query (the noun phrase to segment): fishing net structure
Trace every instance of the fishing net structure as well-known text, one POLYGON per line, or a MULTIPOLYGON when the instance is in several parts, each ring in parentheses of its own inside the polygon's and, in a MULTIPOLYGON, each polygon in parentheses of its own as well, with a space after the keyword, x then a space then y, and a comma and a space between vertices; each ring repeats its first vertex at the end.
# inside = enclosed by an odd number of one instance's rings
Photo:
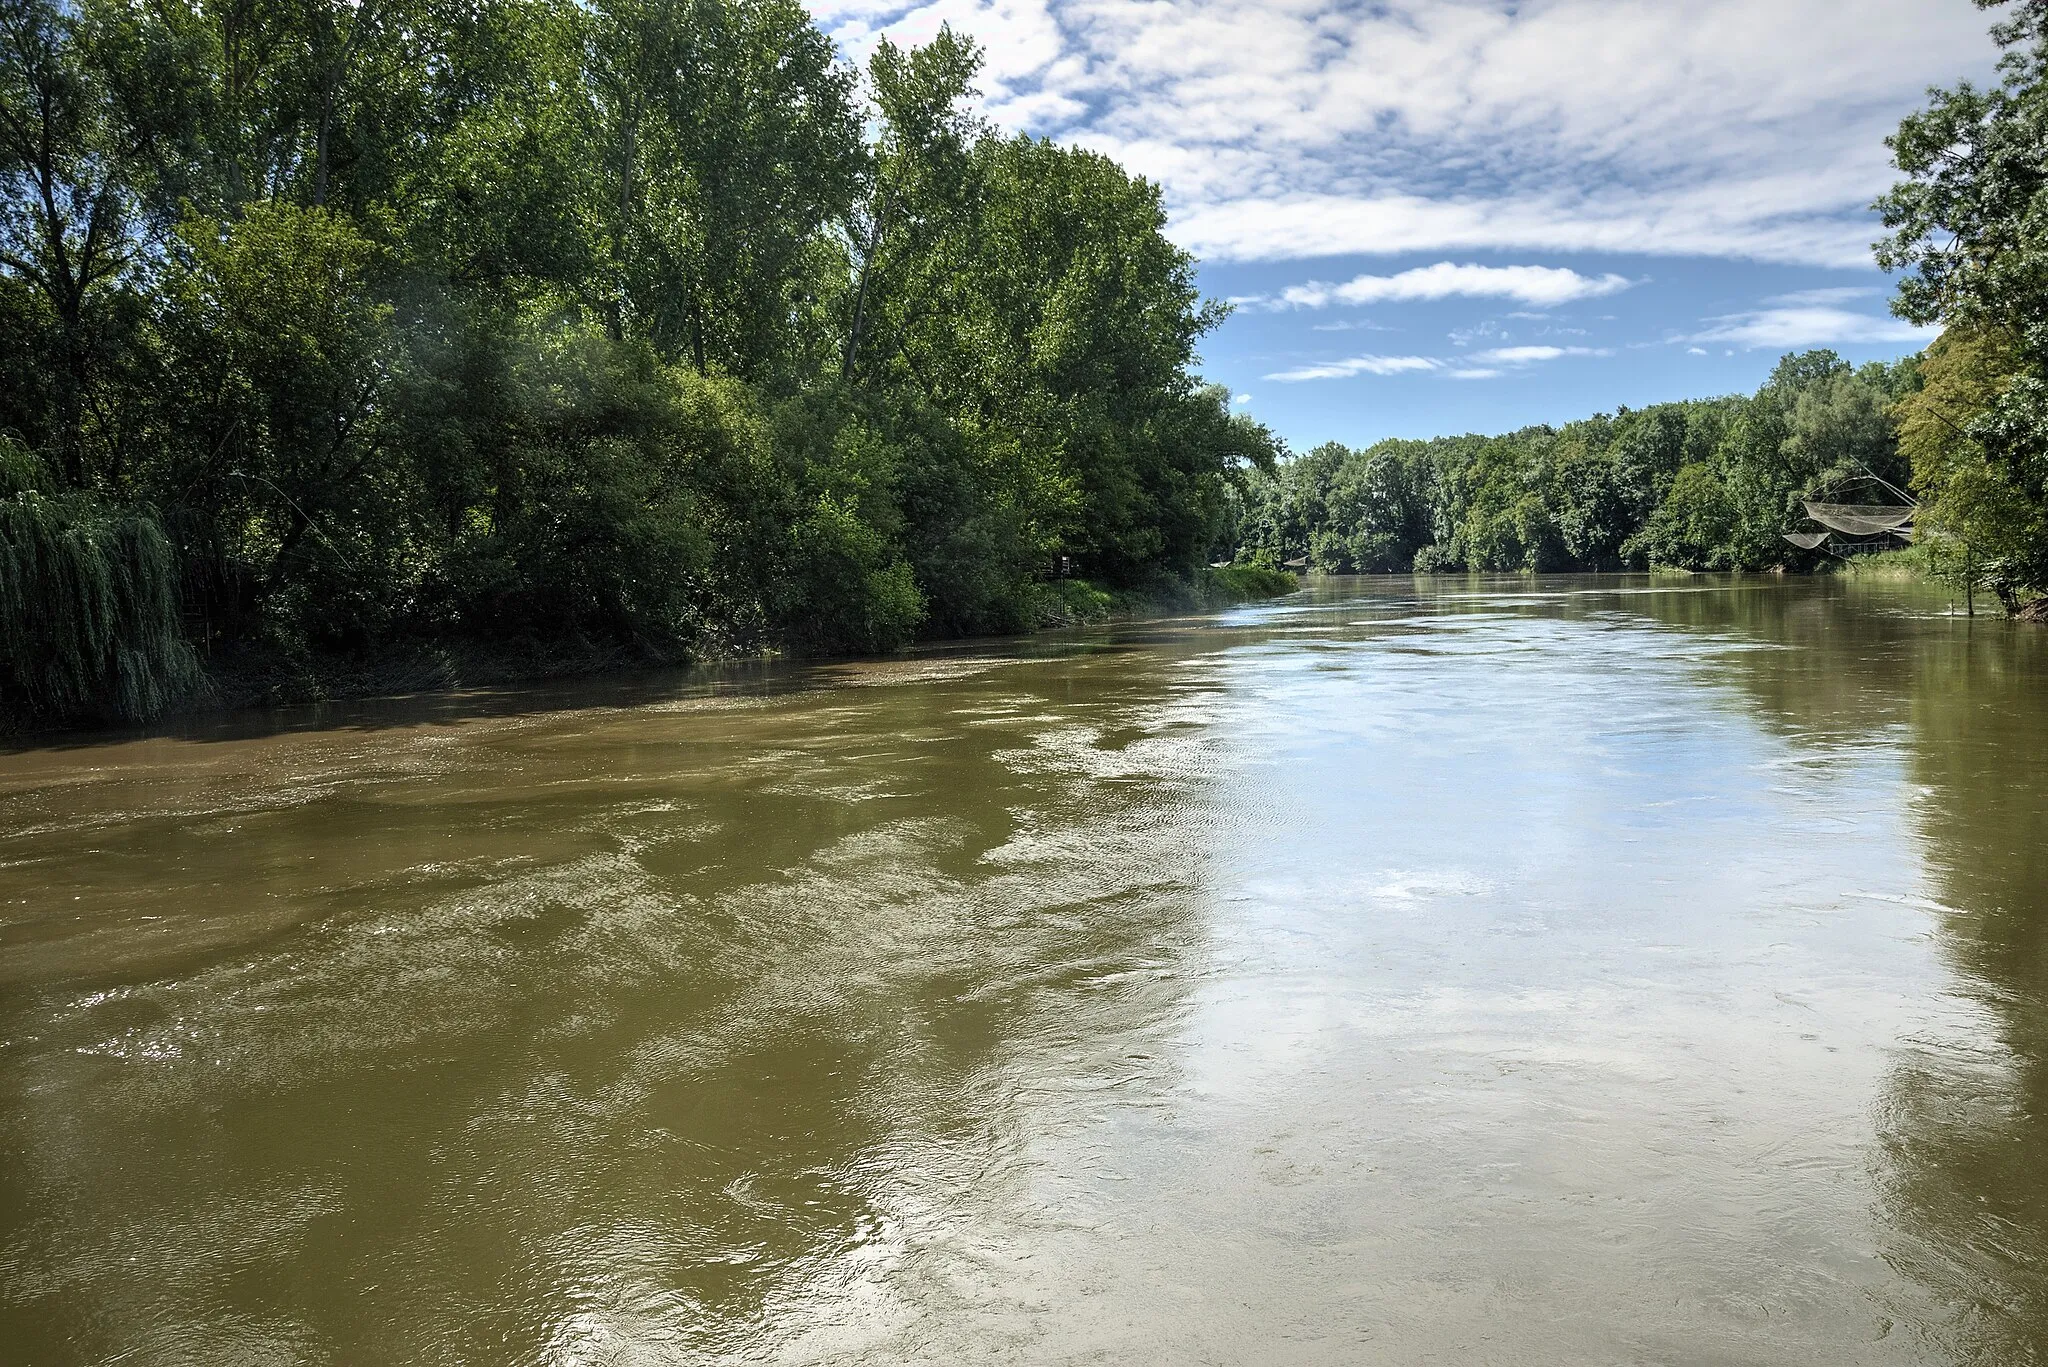
POLYGON ((1867 475, 1854 478, 1846 483, 1875 486, 1901 501, 1893 503, 1827 501, 1819 498, 1802 501, 1803 511, 1817 527, 1782 531, 1781 536, 1788 543, 1803 550, 1820 550, 1840 558, 1889 549, 1913 541, 1913 521, 1919 510, 1916 503, 1895 486, 1874 476, 1867 475))
POLYGON ((1912 520, 1918 509, 1913 506, 1899 507, 1895 506, 1827 503, 1807 501, 1802 504, 1809 518, 1832 530, 1856 537, 1875 536, 1900 529, 1912 520))

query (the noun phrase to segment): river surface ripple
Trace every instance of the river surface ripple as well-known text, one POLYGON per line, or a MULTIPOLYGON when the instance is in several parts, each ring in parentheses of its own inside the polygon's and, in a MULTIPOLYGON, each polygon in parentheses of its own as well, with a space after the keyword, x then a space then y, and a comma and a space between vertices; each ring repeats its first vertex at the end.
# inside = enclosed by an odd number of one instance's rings
POLYGON ((1490 1364, 2026 1364, 2048 1351, 2048 632, 1952 616, 1940 595, 1867 583, 1606 578, 1316 581, 1302 595, 1213 617, 900 658, 336 708, 0 753, 0 1359, 26 1364, 1283 1363, 1490 1364))

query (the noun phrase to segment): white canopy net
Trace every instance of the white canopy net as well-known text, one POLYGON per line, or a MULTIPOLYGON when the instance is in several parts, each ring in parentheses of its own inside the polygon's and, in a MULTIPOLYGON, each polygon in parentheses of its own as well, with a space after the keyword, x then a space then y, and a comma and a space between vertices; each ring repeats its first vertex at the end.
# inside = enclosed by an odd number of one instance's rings
POLYGON ((1810 532, 1782 532, 1784 539, 1799 548, 1809 550, 1819 548, 1829 537, 1828 531, 1810 532))
POLYGON ((1917 510, 1911 506, 1837 504, 1807 501, 1803 505, 1808 516, 1824 526, 1851 536, 1867 537, 1899 529, 1912 520, 1917 510))

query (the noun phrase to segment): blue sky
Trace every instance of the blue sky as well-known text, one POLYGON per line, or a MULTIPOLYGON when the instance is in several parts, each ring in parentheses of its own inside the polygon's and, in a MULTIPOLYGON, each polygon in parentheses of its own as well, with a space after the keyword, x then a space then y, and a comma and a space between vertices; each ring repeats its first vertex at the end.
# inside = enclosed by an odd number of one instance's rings
POLYGON ((1752 390, 1784 350, 1829 345, 1855 361, 1904 355, 1926 340, 1887 314, 1888 283, 1868 257, 1879 227, 1866 205, 1893 179, 1881 140, 1933 85, 1991 74, 1990 16, 1963 0, 1402 0, 1365 4, 1186 0, 812 0, 813 13, 855 61, 882 35, 916 43, 948 22, 986 47, 983 113, 999 126, 1096 148, 1162 185, 1175 239, 1202 259, 1202 287, 1238 310, 1204 345, 1204 371, 1295 446, 1519 427, 1669 399, 1752 390))

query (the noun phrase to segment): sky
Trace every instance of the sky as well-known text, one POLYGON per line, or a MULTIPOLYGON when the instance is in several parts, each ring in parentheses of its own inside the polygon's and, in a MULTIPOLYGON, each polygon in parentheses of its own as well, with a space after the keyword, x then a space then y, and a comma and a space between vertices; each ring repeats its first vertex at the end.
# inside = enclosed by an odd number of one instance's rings
POLYGON ((849 60, 862 61, 880 37, 920 43, 948 22, 983 45, 982 113, 998 127, 1097 149, 1162 187, 1172 239, 1200 258, 1200 287, 1236 310, 1203 344, 1201 372, 1300 451, 1330 439, 1361 446, 1382 437, 1501 431, 1672 399, 1754 390, 1784 351, 1827 345, 1855 362, 1907 355, 1928 338, 1887 313, 1890 282, 1870 261, 1881 226, 1867 206, 1895 179, 1882 140, 1933 86, 1992 75, 1991 17, 1963 0, 1389 0, 1374 4, 1197 0, 809 0, 849 60))

